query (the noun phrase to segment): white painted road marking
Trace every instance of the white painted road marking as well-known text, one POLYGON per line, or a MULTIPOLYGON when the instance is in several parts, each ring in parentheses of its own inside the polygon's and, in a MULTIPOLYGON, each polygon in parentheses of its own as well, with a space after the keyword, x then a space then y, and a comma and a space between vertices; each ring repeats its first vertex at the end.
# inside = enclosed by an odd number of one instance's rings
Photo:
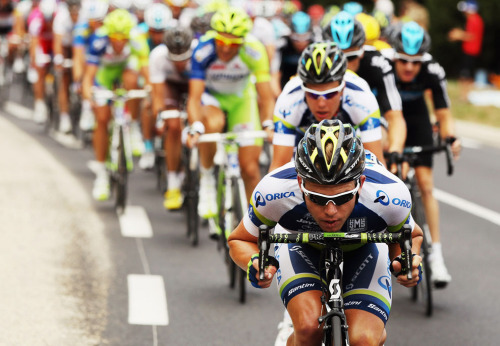
POLYGON ((434 195, 436 199, 442 202, 450 205, 458 209, 462 210, 489 221, 495 224, 500 226, 500 213, 491 210, 446 192, 438 189, 434 189, 434 195))
POLYGON ((156 275, 142 275, 132 274, 127 276, 129 296, 129 303, 128 320, 129 324, 142 325, 158 325, 165 326, 169 324, 166 294, 162 276, 156 275))
POLYGON ((149 238, 153 237, 153 232, 152 227, 146 212, 144 208, 139 206, 126 206, 125 210, 122 214, 118 214, 121 232, 124 237, 149 238))

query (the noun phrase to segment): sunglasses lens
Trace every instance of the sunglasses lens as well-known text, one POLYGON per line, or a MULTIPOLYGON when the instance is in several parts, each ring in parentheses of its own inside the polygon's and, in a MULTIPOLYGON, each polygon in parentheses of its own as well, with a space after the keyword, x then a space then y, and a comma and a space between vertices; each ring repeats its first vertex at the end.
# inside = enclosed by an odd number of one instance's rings
POLYGON ((354 194, 348 194, 336 197, 330 198, 325 197, 317 195, 312 193, 308 193, 307 195, 310 200, 314 203, 319 205, 324 206, 328 204, 328 202, 332 201, 336 206, 342 205, 350 201, 354 196, 354 194))
POLYGON ((323 97, 328 100, 329 99, 331 99, 336 96, 339 92, 340 91, 336 91, 325 94, 318 94, 310 92, 306 92, 306 95, 311 98, 315 100, 317 100, 321 97, 323 97))

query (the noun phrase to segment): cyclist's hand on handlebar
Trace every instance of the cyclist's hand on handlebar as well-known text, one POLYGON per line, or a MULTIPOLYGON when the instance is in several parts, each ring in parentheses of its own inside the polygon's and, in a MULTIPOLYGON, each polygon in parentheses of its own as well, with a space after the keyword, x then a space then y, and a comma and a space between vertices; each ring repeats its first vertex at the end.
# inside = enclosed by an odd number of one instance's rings
POLYGON ((461 142, 458 138, 454 137, 447 137, 446 140, 446 142, 451 144, 451 149, 453 156, 454 159, 457 160, 459 158, 462 147, 461 146, 461 142))
POLYGON ((264 280, 259 280, 259 261, 258 257, 253 256, 248 265, 247 273, 247 277, 253 286, 257 288, 267 288, 271 285, 273 278, 277 271, 277 267, 270 263, 265 269, 265 276, 264 280))
POLYGON ((408 279, 406 274, 401 273, 402 266, 401 262, 396 259, 392 261, 391 266, 391 271, 394 273, 400 273, 397 277, 397 282, 402 285, 406 287, 412 287, 417 285, 421 281, 422 277, 423 270, 422 265, 422 259, 419 255, 413 254, 412 265, 412 272, 413 278, 410 280, 408 279))
POLYGON ((266 131, 268 138, 267 136, 267 141, 270 143, 272 143, 274 134, 274 129, 269 127, 265 128, 264 131, 266 131))
POLYGON ((197 146, 199 137, 200 137, 200 133, 196 132, 189 132, 187 136, 186 143, 187 147, 191 149, 197 146))

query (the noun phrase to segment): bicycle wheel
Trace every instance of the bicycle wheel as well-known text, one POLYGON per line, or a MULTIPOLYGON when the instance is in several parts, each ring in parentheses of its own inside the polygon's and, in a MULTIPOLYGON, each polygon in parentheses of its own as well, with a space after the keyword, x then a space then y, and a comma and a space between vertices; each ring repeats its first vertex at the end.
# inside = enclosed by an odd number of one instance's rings
MULTIPOLYGON (((243 212, 246 208, 246 198, 242 200, 241 196, 245 196, 245 192, 240 178, 233 177, 231 184, 233 189, 232 210, 233 210, 232 223, 230 230, 234 230, 243 218, 243 212)), ((245 303, 246 299, 246 272, 234 264, 237 274, 239 290, 238 289, 240 303, 245 303)), ((226 238, 228 235, 226 233, 226 238)))
POLYGON ((412 183, 412 214, 416 222, 423 230, 424 235, 420 254, 422 258, 423 274, 421 282, 412 289, 412 297, 413 301, 417 301, 420 295, 425 308, 425 313, 427 316, 431 316, 433 311, 432 294, 431 271, 429 263, 430 246, 428 237, 429 233, 422 202, 418 188, 415 182, 412 183))
POLYGON ((184 204, 186 212, 187 224, 187 235, 191 242, 192 246, 197 246, 199 239, 199 217, 197 209, 199 198, 198 189, 199 191, 199 170, 198 165, 193 165, 196 167, 190 167, 190 156, 186 148, 186 152, 184 156, 185 167, 186 177, 185 175, 184 193, 185 197, 184 204))
MULTIPOLYGON (((157 187, 160 192, 162 195, 166 192, 167 188, 167 182, 166 180, 167 178, 165 154, 163 148, 156 148, 155 153, 155 167, 157 182, 157 187)), ((162 147, 163 145, 163 141, 161 141, 162 143, 162 147)))
POLYGON ((116 211, 120 214, 124 212, 126 202, 127 192, 127 181, 128 175, 126 153, 125 155, 124 138, 123 129, 120 125, 119 130, 119 135, 118 158, 117 169, 116 173, 115 182, 115 199, 115 205, 116 211))

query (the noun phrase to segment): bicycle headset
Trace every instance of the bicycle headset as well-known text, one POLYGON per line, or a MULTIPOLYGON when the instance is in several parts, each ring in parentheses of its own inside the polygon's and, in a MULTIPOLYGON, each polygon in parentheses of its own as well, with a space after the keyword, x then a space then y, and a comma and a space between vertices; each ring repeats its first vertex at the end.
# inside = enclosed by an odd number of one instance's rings
POLYGON ((304 136, 298 144, 295 156, 295 165, 297 173, 301 178, 307 181, 324 185, 333 185, 345 183, 359 179, 365 168, 365 155, 363 146, 360 139, 356 136, 355 131, 350 124, 344 124, 338 119, 324 120, 318 124, 314 124, 309 127, 304 136), (327 147, 333 146, 332 150, 333 154, 328 155, 327 147))

